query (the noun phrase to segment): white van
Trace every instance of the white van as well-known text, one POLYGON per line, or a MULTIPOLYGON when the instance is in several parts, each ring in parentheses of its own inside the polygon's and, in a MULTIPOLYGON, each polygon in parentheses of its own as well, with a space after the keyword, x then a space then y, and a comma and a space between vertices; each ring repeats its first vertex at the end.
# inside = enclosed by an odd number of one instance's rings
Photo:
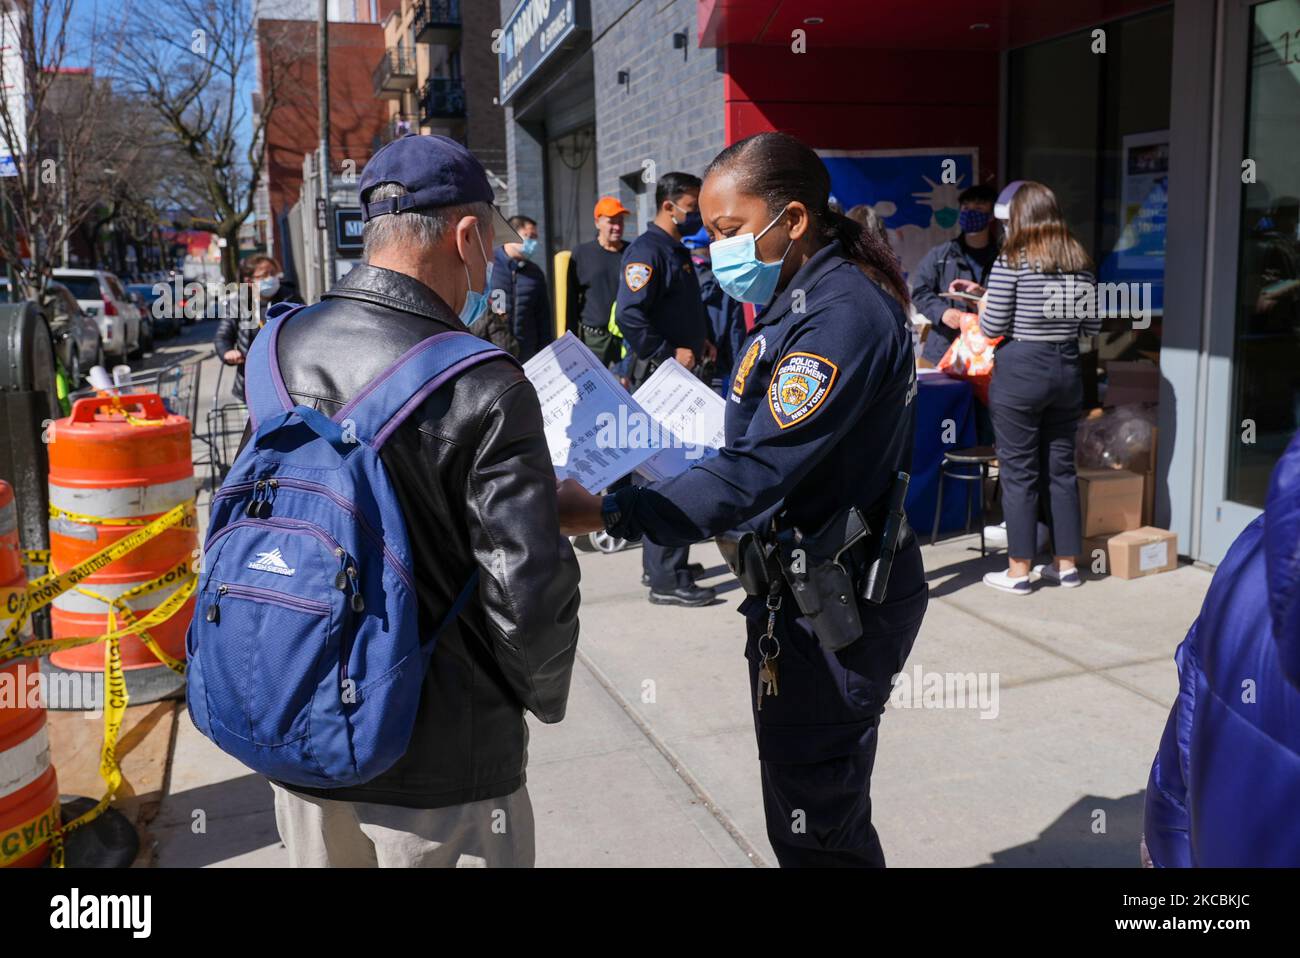
POLYGON ((141 319, 138 308, 133 304, 119 280, 114 274, 102 270, 80 269, 55 269, 52 275, 72 292, 81 307, 98 324, 105 354, 113 360, 126 359, 139 351, 141 319))

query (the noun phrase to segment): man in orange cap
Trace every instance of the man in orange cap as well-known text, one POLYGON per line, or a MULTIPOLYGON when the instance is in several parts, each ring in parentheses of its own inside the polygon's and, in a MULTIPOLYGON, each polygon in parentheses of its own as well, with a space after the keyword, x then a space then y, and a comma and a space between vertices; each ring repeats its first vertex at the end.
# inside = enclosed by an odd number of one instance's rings
POLYGON ((604 196, 596 203, 593 215, 598 238, 578 246, 572 253, 568 277, 569 293, 567 298, 569 313, 565 323, 607 366, 619 361, 621 353, 620 342, 608 329, 611 308, 616 297, 621 271, 621 258, 627 244, 623 240, 624 217, 630 212, 614 197, 604 196))

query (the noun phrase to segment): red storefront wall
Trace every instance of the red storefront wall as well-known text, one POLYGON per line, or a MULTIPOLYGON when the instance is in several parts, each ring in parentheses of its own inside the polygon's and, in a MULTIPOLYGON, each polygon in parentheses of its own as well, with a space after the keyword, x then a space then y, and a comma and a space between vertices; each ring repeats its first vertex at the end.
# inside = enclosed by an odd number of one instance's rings
POLYGON ((819 149, 882 150, 978 146, 982 181, 992 182, 997 176, 1001 132, 999 128, 1000 55, 1003 50, 1089 27, 1162 4, 1164 0, 953 0, 700 0, 697 9, 699 45, 724 48, 725 90, 725 135, 728 143, 760 131, 783 129, 819 149), (805 52, 794 52, 795 30, 804 30, 805 52))
POLYGON ((725 49, 725 135, 728 143, 758 132, 781 129, 820 149, 860 150, 978 146, 982 180, 992 180, 997 174, 999 64, 997 53, 975 52, 963 54, 960 80, 941 65, 956 57, 913 51, 889 51, 830 48, 813 55, 792 53, 789 46, 735 45, 725 49))

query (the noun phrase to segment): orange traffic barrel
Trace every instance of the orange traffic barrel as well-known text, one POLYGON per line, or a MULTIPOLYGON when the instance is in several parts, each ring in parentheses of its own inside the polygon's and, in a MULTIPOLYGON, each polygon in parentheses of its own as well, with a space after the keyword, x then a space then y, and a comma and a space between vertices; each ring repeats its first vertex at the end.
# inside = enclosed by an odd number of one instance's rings
POLYGON ((16 506, 12 487, 6 482, 0 479, 0 584, 14 580, 23 568, 22 558, 19 546, 16 506))
MULTIPOLYGON (((36 867, 45 862, 51 852, 48 840, 60 823, 60 806, 57 779, 51 759, 38 658, 19 658, 0 663, 0 867, 36 867)), ((28 582, 21 570, 17 577, 0 587, 0 635, 5 634, 17 615, 28 582)), ((20 643, 31 639, 30 623, 26 623, 18 633, 20 643)))
MULTIPOLYGON (((67 570, 195 496, 195 483, 192 463, 190 423, 186 417, 168 413, 157 394, 132 394, 120 397, 93 397, 76 401, 69 417, 56 421, 49 449, 50 537, 52 570, 67 570)), ((93 636, 109 632, 109 600, 169 572, 173 579, 161 588, 126 601, 136 618, 141 618, 175 591, 180 564, 197 554, 197 532, 192 518, 163 532, 80 582, 84 591, 68 590, 54 600, 51 616, 53 637, 93 636)), ((177 690, 184 680, 171 671, 133 634, 120 640, 128 694, 133 702, 153 701, 177 690)), ((169 619, 148 629, 151 637, 173 659, 184 659, 185 637, 195 601, 192 597, 169 619)), ((48 659, 52 668, 79 672, 100 671, 104 666, 103 642, 55 652, 48 659)))

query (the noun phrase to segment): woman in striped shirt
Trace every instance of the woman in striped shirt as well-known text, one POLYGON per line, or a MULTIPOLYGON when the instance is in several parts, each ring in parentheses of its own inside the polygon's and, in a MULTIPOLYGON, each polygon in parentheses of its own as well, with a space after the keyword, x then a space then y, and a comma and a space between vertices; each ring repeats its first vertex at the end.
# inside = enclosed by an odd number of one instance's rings
POLYGON ((1055 562, 1033 569, 1038 576, 1069 588, 1082 584, 1074 560, 1082 551, 1079 502, 1075 466, 1075 435, 1083 400, 1078 338, 1100 332, 1091 258, 1071 234, 1052 191, 1040 183, 1026 180, 1015 189, 1009 204, 1009 227, 1002 253, 992 269, 986 293, 968 281, 954 281, 955 287, 984 295, 980 308, 980 330, 987 337, 1005 337, 998 348, 989 394, 1008 537, 1008 570, 986 574, 984 581, 989 586, 1018 595, 1029 594, 1040 494, 1049 510, 1055 562))

